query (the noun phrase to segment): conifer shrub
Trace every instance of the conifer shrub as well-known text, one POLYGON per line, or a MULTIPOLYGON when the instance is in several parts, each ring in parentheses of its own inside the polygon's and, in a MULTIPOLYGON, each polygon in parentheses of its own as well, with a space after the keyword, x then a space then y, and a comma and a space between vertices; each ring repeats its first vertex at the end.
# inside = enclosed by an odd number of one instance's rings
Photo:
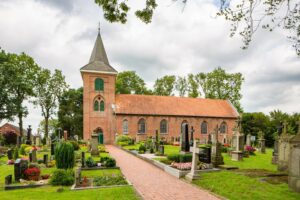
POLYGON ((14 160, 18 159, 19 157, 19 149, 17 147, 14 149, 14 152, 13 156, 14 160))
POLYGON ((74 167, 75 163, 75 156, 74 149, 73 145, 69 142, 62 142, 57 145, 56 144, 55 153, 56 167, 59 169, 71 169, 74 167))
POLYGON ((50 180, 50 184, 55 186, 59 185, 68 186, 73 184, 75 179, 73 170, 70 169, 66 170, 62 169, 58 169, 53 172, 53 173, 50 180))

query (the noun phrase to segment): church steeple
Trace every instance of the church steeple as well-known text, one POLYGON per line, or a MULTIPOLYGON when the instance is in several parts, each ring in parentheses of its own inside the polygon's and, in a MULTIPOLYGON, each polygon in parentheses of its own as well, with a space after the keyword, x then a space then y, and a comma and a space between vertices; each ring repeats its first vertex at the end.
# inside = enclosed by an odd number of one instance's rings
POLYGON ((88 64, 84 66, 79 70, 82 72, 100 72, 116 74, 118 72, 111 66, 110 65, 107 56, 102 40, 100 33, 100 28, 99 26, 98 33, 90 59, 88 64))

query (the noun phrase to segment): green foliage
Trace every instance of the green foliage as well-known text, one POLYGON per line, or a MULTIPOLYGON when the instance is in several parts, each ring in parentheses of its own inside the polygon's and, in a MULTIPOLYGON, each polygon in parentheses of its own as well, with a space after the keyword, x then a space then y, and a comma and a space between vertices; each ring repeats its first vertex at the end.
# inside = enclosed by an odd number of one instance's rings
POLYGON ((185 96, 185 95, 188 90, 188 83, 186 78, 184 77, 182 77, 178 76, 176 80, 175 87, 175 89, 179 92, 179 96, 181 97, 185 96))
POLYGON ((56 169, 53 173, 50 180, 50 184, 55 186, 60 185, 64 186, 68 186, 73 184, 75 179, 74 178, 74 174, 73 170, 56 169))
POLYGON ((74 167, 75 163, 75 158, 74 149, 73 145, 69 142, 60 142, 62 143, 58 143, 55 148, 55 153, 56 167, 59 169, 71 169, 74 167))
POLYGON ((95 161, 94 161, 92 157, 88 157, 86 160, 86 165, 89 167, 95 167, 97 165, 95 161))
POLYGON ((199 85, 197 77, 197 75, 192 74, 188 74, 187 81, 188 79, 188 95, 189 97, 198 98, 196 97, 201 96, 201 94, 199 90, 199 85))
POLYGON ((69 89, 63 92, 63 93, 59 99, 59 103, 58 116, 59 125, 63 130, 67 130, 71 135, 77 135, 82 138, 83 136, 83 87, 76 89, 69 89))
POLYGON ((244 80, 244 79, 241 73, 228 73, 223 69, 219 67, 213 71, 208 73, 201 73, 197 74, 197 78, 200 85, 203 90, 204 93, 206 98, 217 99, 224 99, 228 100, 235 106, 238 111, 238 112, 242 112, 242 108, 240 104, 240 100, 242 97, 241 90, 241 86, 244 80))
POLYGON ((110 157, 109 156, 105 156, 100 158, 100 162, 104 164, 110 157))
POLYGON ((13 157, 14 160, 17 160, 19 157, 19 151, 18 147, 15 147, 13 157))
POLYGON ((116 162, 114 158, 109 157, 109 158, 106 159, 106 161, 104 161, 104 165, 107 167, 115 167, 116 166, 116 162))
POLYGON ((167 159, 175 162, 180 163, 191 162, 192 160, 192 154, 169 154, 167 157, 167 159))
POLYGON ((134 140, 129 136, 125 135, 119 135, 117 138, 117 144, 121 146, 133 145, 134 144, 134 140))
POLYGON ((127 185, 127 183, 123 176, 121 175, 118 175, 114 176, 107 176, 95 177, 94 180, 94 184, 97 186, 103 186, 120 185, 127 185))
POLYGON ((26 155, 26 148, 31 147, 30 145, 25 144, 21 144, 19 151, 20 154, 22 155, 26 155))
POLYGON ((119 94, 151 94, 151 92, 146 88, 144 80, 137 75, 135 71, 124 71, 119 73, 118 73, 116 81, 116 93, 119 94))
POLYGON ((69 141, 73 146, 75 151, 78 151, 80 148, 79 144, 77 143, 79 142, 73 141, 69 141))
MULTIPOLYGON (((51 134, 55 134, 55 133, 58 129, 59 128, 59 124, 58 119, 52 118, 51 117, 48 121, 48 132, 51 134)), ((39 127, 40 134, 46 135, 45 134, 45 129, 46 123, 45 119, 44 119, 40 121, 39 125, 38 129, 39 127)), ((43 139, 47 140, 46 139, 45 136, 43 139)), ((42 143, 44 144, 43 141, 42 143)), ((46 141, 45 142, 46 144, 46 141)))
POLYGON ((140 154, 145 153, 146 152, 146 148, 144 144, 140 144, 138 151, 140 154))
POLYGON ((50 70, 46 69, 42 69, 38 71, 37 83, 35 86, 34 92, 36 93, 37 97, 34 101, 34 105, 39 105, 41 108, 43 118, 44 116, 45 124, 44 131, 46 139, 48 137, 49 127, 48 129, 49 123, 49 118, 54 114, 58 104, 58 99, 62 96, 63 92, 67 89, 68 85, 65 81, 65 77, 63 76, 61 71, 56 69, 54 73, 52 74, 50 70))
POLYGON ((4 144, 7 145, 15 145, 17 142, 17 134, 15 132, 9 131, 4 133, 3 132, 4 144))
POLYGON ((172 75, 170 76, 167 75, 163 77, 159 79, 158 79, 155 81, 153 93, 156 95, 165 96, 174 96, 173 91, 176 79, 176 77, 172 75))

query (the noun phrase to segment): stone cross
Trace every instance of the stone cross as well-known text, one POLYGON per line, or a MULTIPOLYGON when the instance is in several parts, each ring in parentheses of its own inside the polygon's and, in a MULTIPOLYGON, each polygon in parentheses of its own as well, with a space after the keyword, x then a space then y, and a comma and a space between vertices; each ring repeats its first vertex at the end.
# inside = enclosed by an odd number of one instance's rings
POLYGON ((194 141, 193 137, 194 131, 195 133, 193 126, 191 128, 191 133, 190 137, 191 135, 190 142, 190 146, 193 146, 193 139, 194 141))
POLYGON ((194 141, 193 147, 192 158, 192 164, 190 173, 187 174, 186 178, 190 181, 194 180, 199 178, 199 174, 196 173, 198 163, 199 159, 199 149, 197 148, 198 144, 198 141, 194 141))

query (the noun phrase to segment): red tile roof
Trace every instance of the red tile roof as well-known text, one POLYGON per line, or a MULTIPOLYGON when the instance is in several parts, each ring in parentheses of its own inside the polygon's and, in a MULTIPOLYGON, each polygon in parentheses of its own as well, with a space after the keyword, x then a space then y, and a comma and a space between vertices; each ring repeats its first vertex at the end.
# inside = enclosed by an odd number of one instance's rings
POLYGON ((188 116, 211 117, 234 118, 238 118, 238 113, 229 101, 225 100, 215 99, 193 98, 182 97, 166 96, 140 95, 120 94, 116 96, 116 114, 146 115, 157 115, 180 116, 188 116))

